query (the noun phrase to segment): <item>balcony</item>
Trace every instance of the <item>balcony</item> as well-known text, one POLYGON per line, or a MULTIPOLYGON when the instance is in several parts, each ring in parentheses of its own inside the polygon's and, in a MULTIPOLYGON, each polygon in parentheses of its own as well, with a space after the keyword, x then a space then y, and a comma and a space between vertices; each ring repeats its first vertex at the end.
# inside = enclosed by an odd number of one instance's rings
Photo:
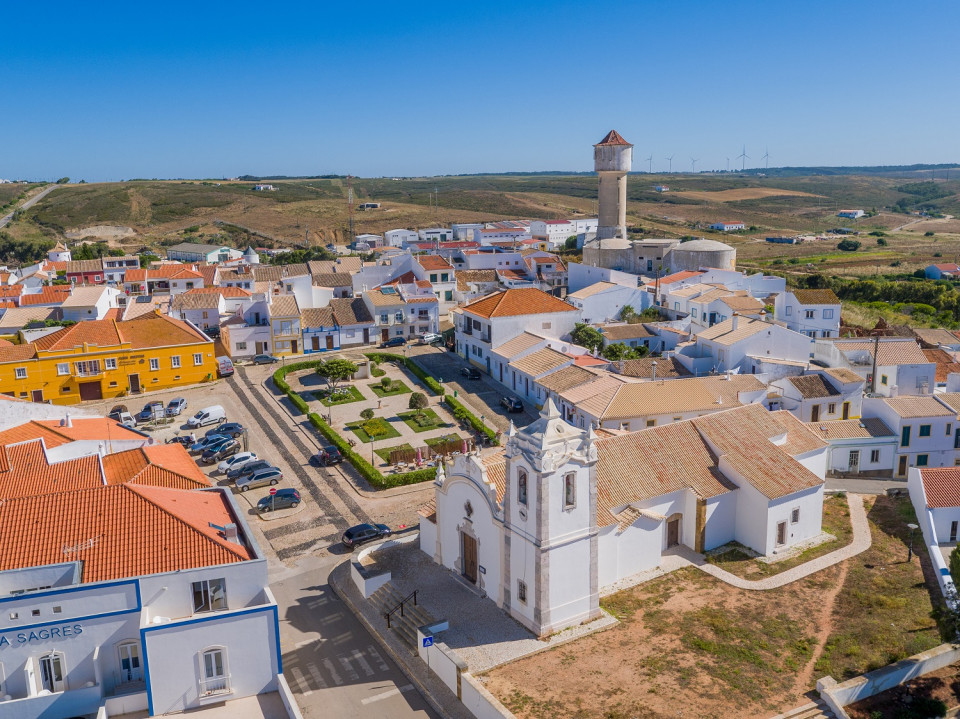
POLYGON ((472 327, 473 326, 467 325, 462 329, 462 333, 465 335, 471 335, 473 334, 472 327))
POLYGON ((229 674, 225 676, 199 680, 199 697, 201 700, 222 695, 231 694, 232 690, 229 674))

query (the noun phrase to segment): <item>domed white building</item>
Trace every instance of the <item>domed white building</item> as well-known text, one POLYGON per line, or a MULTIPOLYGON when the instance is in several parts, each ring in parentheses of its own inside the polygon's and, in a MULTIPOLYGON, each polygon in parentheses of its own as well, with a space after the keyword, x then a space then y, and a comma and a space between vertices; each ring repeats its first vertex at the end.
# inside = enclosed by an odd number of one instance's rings
POLYGON ((729 270, 734 270, 736 266, 736 249, 724 243, 707 239, 699 239, 678 244, 669 251, 667 263, 671 272, 675 272, 687 270, 696 271, 702 268, 713 268, 729 270))
POLYGON ((63 243, 58 241, 54 247, 48 251, 47 257, 50 262, 70 262, 72 258, 71 252, 63 243))

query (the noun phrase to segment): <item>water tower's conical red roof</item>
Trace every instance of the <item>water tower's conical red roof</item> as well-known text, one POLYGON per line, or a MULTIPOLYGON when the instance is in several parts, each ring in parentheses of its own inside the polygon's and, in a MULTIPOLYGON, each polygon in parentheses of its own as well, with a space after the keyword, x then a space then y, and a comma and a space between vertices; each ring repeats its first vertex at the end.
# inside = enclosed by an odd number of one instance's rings
POLYGON ((598 146, 611 145, 631 146, 631 143, 627 142, 616 130, 612 130, 597 144, 598 146))

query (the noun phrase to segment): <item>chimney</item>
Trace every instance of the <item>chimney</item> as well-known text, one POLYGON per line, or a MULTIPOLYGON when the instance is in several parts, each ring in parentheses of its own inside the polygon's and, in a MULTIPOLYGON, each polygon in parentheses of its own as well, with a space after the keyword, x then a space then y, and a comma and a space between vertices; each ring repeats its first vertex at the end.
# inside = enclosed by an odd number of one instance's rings
POLYGON ((732 316, 732 330, 735 331, 738 329, 739 317, 739 313, 734 312, 732 316))
POLYGON ((61 420, 60 427, 72 428, 72 421, 70 417, 69 412, 67 412, 63 420, 61 420))
POLYGON ((651 364, 652 370, 652 381, 656 381, 656 373, 657 363, 655 359, 651 364))
POLYGON ((237 525, 234 523, 229 523, 224 526, 224 537, 227 541, 238 544, 240 543, 237 525))

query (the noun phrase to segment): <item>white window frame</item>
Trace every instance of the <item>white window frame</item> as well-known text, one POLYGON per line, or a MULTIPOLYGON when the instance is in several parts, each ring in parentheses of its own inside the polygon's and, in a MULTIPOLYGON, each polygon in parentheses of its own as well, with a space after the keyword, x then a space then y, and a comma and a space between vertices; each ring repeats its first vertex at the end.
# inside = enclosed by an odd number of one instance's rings
POLYGON ((239 351, 245 351, 247 348, 247 343, 245 342, 237 342, 236 345, 236 349, 239 351))
POLYGON ((521 603, 526 604, 527 600, 527 587, 525 581, 518 579, 517 588, 517 598, 521 603))
POLYGON ((15 370, 15 379, 27 379, 27 367, 16 367, 15 370))
POLYGON ((56 367, 58 376, 66 376, 70 375, 70 365, 68 361, 63 363, 57 363, 56 367))
POLYGON ((800 507, 794 507, 791 511, 791 516, 790 520, 791 524, 798 524, 800 520, 800 507))
POLYGON ((212 696, 232 693, 227 653, 227 646, 212 646, 202 650, 199 654, 200 671, 199 678, 199 695, 201 699, 212 696))
POLYGON ((193 602, 194 614, 228 610, 226 583, 224 578, 214 578, 195 581, 191 583, 191 594, 193 602), (200 603, 198 606, 198 591, 200 595, 200 603), (220 597, 214 596, 219 591, 220 597))
POLYGON ((117 358, 104 358, 104 366, 106 370, 117 370, 117 358))
POLYGON ((41 690, 49 688, 43 682, 43 665, 45 660, 50 661, 50 668, 53 672, 53 664, 55 661, 58 665, 60 680, 54 679, 51 686, 54 693, 59 693, 67 690, 68 686, 66 677, 67 673, 64 653, 59 651, 50 651, 40 655, 37 659, 38 674, 37 678, 40 683, 39 687, 41 690))
POLYGON ((159 366, 159 358, 149 358, 149 367, 150 371, 159 371, 160 367, 159 366))
POLYGON ((203 357, 202 353, 194 353, 193 357, 195 366, 199 366, 203 364, 203 357))
POLYGON ((173 355, 175 356, 171 356, 171 365, 173 369, 177 369, 181 367, 181 356, 177 355, 173 355))

